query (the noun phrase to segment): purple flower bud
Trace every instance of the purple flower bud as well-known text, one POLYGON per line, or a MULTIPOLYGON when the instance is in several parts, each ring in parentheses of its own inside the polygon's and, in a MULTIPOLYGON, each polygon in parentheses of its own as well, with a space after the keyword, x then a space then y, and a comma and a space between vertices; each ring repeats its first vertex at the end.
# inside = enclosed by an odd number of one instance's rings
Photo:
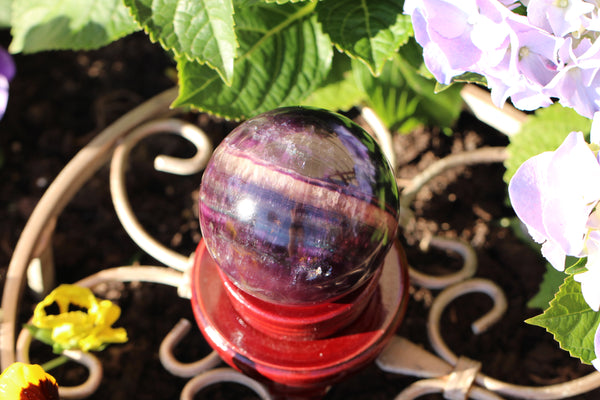
POLYGON ((13 78, 15 74, 16 70, 14 62, 10 54, 4 49, 0 47, 0 119, 4 114, 8 101, 9 87, 9 83, 13 78))

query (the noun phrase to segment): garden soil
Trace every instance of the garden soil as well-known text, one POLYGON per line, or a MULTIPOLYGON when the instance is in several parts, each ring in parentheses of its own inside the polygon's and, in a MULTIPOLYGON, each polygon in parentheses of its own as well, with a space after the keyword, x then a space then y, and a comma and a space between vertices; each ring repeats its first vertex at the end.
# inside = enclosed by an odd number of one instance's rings
MULTIPOLYGON (((507 204, 503 165, 497 163, 455 168, 435 178, 419 195, 413 205, 416 217, 415 231, 400 234, 411 266, 435 275, 457 270, 461 264, 459 256, 441 251, 421 252, 413 232, 460 238, 473 244, 480 262, 476 276, 491 279, 502 287, 508 299, 508 310, 502 321, 477 337, 470 332, 470 324, 491 308, 491 300, 482 294, 465 295, 452 303, 442 317, 443 336, 454 353, 482 361, 482 371, 498 379, 521 385, 547 385, 563 382, 593 371, 568 356, 543 329, 525 324, 524 320, 540 312, 526 305, 536 293, 546 267, 539 254, 517 238, 505 222, 515 216, 507 204)), ((17 76, 11 84, 8 110, 0 126, 0 287, 4 284, 7 267, 22 229, 47 187, 71 158, 107 125, 147 99, 174 85, 175 69, 168 56, 139 32, 100 50, 85 52, 60 51, 16 56, 17 76)), ((174 288, 159 285, 134 283, 104 285, 99 292, 118 303, 124 312, 116 325, 126 327, 130 336, 127 344, 112 345, 99 354, 104 366, 104 378, 99 389, 90 399, 177 399, 187 380, 171 376, 161 365, 157 355, 160 342, 181 317, 194 321, 189 302, 178 297, 174 288)), ((136 264, 159 265, 127 236, 115 215, 108 188, 108 167, 104 167, 82 188, 60 216, 53 241, 57 282, 73 282, 105 268, 136 264)), ((197 189, 202 175, 178 177, 153 171, 152 158, 161 153, 184 157, 194 154, 189 144, 172 136, 160 136, 143 141, 132 153, 127 182, 132 205, 143 226, 161 242, 183 254, 191 254, 200 237, 197 219, 197 189)), ((400 185, 439 158, 484 146, 505 146, 508 139, 464 112, 451 136, 434 129, 423 129, 393 139, 398 158, 400 185)), ((386 373, 371 365, 354 377, 332 387, 325 400, 392 399, 415 379, 386 373)), ((437 292, 412 286, 407 314, 397 333, 428 349, 426 338, 426 314, 437 292)), ((199 393, 197 399, 256 399, 252 391, 234 384, 217 384, 199 393)), ((224 137, 236 124, 199 114, 189 114, 182 116, 203 128, 216 143, 224 137)), ((210 351, 196 327, 176 350, 181 361, 195 361, 210 351)), ((82 367, 70 365, 53 370, 60 383, 68 385, 82 382, 87 374, 82 367)), ((21 323, 31 315, 36 299, 27 291, 21 305, 21 323)), ((53 356, 44 345, 33 344, 33 361, 41 362, 53 356)), ((590 400, 600 398, 600 390, 577 397, 590 400)), ((10 38, 4 33, 0 43, 8 45, 10 38)), ((424 399, 442 399, 442 395, 427 395, 424 399)))

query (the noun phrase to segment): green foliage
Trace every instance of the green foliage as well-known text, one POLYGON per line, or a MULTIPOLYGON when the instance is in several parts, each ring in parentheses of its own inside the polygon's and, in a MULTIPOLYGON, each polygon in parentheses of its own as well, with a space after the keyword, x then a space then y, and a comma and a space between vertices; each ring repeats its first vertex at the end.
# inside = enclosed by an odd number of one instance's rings
POLYGON ((586 303, 581 292, 580 284, 574 280, 572 276, 568 276, 555 297, 550 303, 550 307, 542 314, 527 320, 527 323, 542 327, 552 334, 562 349, 566 350, 574 357, 580 358, 582 362, 589 363, 596 358, 594 351, 594 336, 600 320, 600 313, 594 312, 586 303))
POLYGON ((0 0, 0 28, 6 28, 10 27, 11 19, 12 0, 0 0))
POLYGON ((434 124, 443 128, 450 126, 460 113, 462 106, 462 100, 460 96, 460 86, 454 86, 438 94, 434 93, 435 81, 422 76, 418 72, 423 62, 420 47, 414 41, 410 41, 386 63, 379 77, 373 76, 367 68, 357 62, 352 63, 357 83, 366 94, 366 101, 380 117, 384 123, 394 130, 408 132, 417 125, 427 123, 434 124))
POLYGON ((454 77, 453 77, 450 84, 446 85, 438 82, 436 82, 435 92, 438 93, 443 91, 450 87, 456 83, 472 83, 477 84, 483 86, 487 86, 487 81, 485 77, 479 74, 470 72, 466 72, 462 74, 454 77))
POLYGON ((577 258, 568 256, 566 262, 567 267, 565 269, 565 274, 573 275, 587 271, 586 262, 587 264, 587 257, 581 258, 577 258), (572 262, 569 263, 570 259, 572 262))
POLYGON ((357 85, 352 72, 352 67, 351 60, 344 55, 338 52, 334 52, 331 70, 321 86, 311 93, 306 99, 302 101, 302 105, 334 110, 348 110, 354 106, 363 102, 365 98, 365 94, 357 85))
POLYGON ((279 4, 292 3, 296 3, 304 1, 309 1, 307 0, 264 0, 265 3, 275 3, 279 4))
POLYGON ((122 0, 15 0, 12 9, 11 22, 13 39, 8 50, 14 53, 23 52, 28 53, 49 50, 69 49, 76 50, 88 50, 98 48, 140 29, 132 19, 122 0))
POLYGON ((516 135, 510 138, 510 143, 508 147, 509 157, 505 162, 506 171, 503 179, 508 183, 520 165, 528 159, 536 155, 546 151, 553 151, 557 149, 571 131, 583 131, 587 136, 591 127, 591 120, 577 114, 573 109, 563 107, 557 103, 547 108, 540 109, 525 122, 520 132, 516 135))
POLYGON ((565 273, 557 270, 548 263, 546 266, 546 271, 544 274, 543 279, 538 292, 527 304, 528 307, 533 308, 537 308, 544 310, 547 308, 567 276, 565 273))
POLYGON ((166 49, 173 52, 175 56, 202 64, 206 63, 217 71, 222 79, 228 84, 232 82, 237 43, 233 17, 233 5, 231 0, 199 0, 192 2, 185 0, 124 0, 126 5, 131 9, 136 20, 148 34, 151 40, 159 42, 166 49))
POLYGON ((325 0, 318 3, 316 10, 325 31, 339 50, 365 63, 374 75, 379 75, 382 71, 385 61, 392 58, 402 44, 406 43, 412 33, 412 27, 409 16, 402 14, 403 6, 402 2, 394 0, 367 1, 345 0, 325 0))
POLYGON ((304 104, 335 110, 345 110, 364 103, 375 109, 391 129, 406 132, 420 123, 450 127, 460 113, 459 87, 453 87, 435 96, 435 81, 424 66, 421 47, 411 38, 413 34, 410 17, 403 14, 404 1, 391 0, 68 0, 0 0, 0 9, 6 10, 4 16, 0 11, 0 23, 12 26, 13 41, 9 49, 12 53, 64 49, 95 49, 142 28, 151 41, 159 43, 177 61, 179 93, 174 105, 201 110, 230 119, 243 119, 273 108, 289 105, 304 104), (333 58, 334 47, 339 50, 333 58))
POLYGON ((319 86, 329 72, 333 52, 329 39, 323 32, 313 13, 314 3, 299 6, 293 5, 261 5, 261 13, 251 8, 236 10, 236 24, 239 40, 239 54, 234 64, 235 77, 231 86, 227 86, 214 71, 207 67, 180 57, 178 63, 180 86, 180 92, 174 106, 190 106, 232 119, 243 118, 281 106, 297 104, 319 86))

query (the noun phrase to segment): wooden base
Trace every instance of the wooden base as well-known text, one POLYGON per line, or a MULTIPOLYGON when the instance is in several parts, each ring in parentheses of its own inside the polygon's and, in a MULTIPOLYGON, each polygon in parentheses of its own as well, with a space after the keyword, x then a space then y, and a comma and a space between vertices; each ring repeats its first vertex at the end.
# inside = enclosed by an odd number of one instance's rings
POLYGON ((192 274, 192 305, 196 320, 206 339, 226 363, 249 376, 266 384, 276 398, 298 399, 321 398, 332 384, 359 370, 374 360, 394 333, 405 313, 408 297, 408 267, 402 247, 397 242, 391 249, 374 283, 367 283, 362 289, 369 294, 353 293, 331 303, 299 307, 295 314, 292 306, 283 306, 262 301, 253 301, 241 292, 219 272, 219 268, 207 251, 205 244, 201 241, 197 249, 192 274), (334 323, 327 323, 327 318, 322 317, 324 310, 333 316, 334 323), (272 324, 281 313, 281 327, 272 324), (323 328, 327 333, 318 332, 323 328), (310 330, 318 330, 311 335, 310 330), (256 313, 261 308, 265 311, 256 313), (300 328, 304 325, 310 329, 300 328))

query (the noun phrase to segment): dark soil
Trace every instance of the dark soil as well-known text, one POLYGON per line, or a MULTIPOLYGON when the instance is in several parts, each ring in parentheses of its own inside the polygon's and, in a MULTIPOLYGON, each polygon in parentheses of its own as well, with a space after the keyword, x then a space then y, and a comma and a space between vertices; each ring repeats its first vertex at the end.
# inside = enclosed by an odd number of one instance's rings
MULTIPOLYGON (((4 282, 6 268, 23 227, 42 194, 66 163, 104 127, 143 101, 174 85, 172 62, 159 47, 151 44, 143 34, 135 34, 100 50, 80 53, 58 52, 15 56, 18 72, 12 84, 8 112, 0 124, 0 288, 4 282)), ((480 259, 477 275, 497 282, 505 291, 510 306, 502 322, 479 336, 471 334, 469 324, 488 310, 492 302, 483 295, 467 295, 455 301, 443 316, 444 337, 454 353, 482 361, 484 373, 508 382, 527 385, 549 385, 578 377, 594 370, 569 357, 543 329, 524 324, 523 320, 540 312, 525 305, 536 292, 545 268, 541 256, 520 241, 500 221, 514 216, 507 204, 502 164, 492 164, 454 169, 434 179, 420 194, 414 203, 418 232, 428 231, 443 236, 461 238, 473 244, 480 259)), ((158 359, 158 348, 163 337, 181 317, 194 321, 188 301, 179 298, 173 288, 147 284, 113 285, 102 292, 121 306, 124 313, 116 325, 126 327, 130 337, 128 344, 111 346, 101 353, 106 375, 94 399, 177 399, 187 379, 175 378, 165 371, 158 359)), ((108 168, 104 168, 86 184, 59 218, 54 243, 58 282, 74 282, 101 269, 135 263, 157 265, 125 233, 115 215, 108 189, 108 168)), ((153 172, 152 157, 160 153, 188 156, 192 150, 184 141, 160 137, 145 141, 134 151, 128 179, 130 198, 139 220, 156 239, 185 255, 192 253, 200 237, 196 214, 195 195, 201 176, 179 177, 153 172)), ((400 164, 399 178, 409 178, 442 156, 484 146, 505 146, 508 139, 464 113, 456 127, 456 133, 450 137, 434 130, 423 130, 395 139, 400 164)), ((333 387, 325 399, 392 399, 415 379, 382 372, 372 365, 356 376, 333 387)), ((397 333, 428 348, 425 326, 427 311, 436 292, 414 287, 406 317, 397 333)), ((456 256, 437 251, 422 253, 411 235, 401 235, 411 265, 434 274, 459 268, 460 261, 456 256)), ((216 399, 254 398, 252 392, 241 387, 222 384, 207 389, 197 398, 216 399)), ((210 351, 196 328, 179 350, 181 360, 194 361, 210 351)), ((216 141, 228 133, 236 124, 192 114, 184 116, 203 127, 216 141)), ((73 384, 85 378, 82 368, 71 366, 54 371, 60 383, 73 384)), ((22 321, 30 316, 35 299, 27 292, 22 303, 22 321)), ((34 362, 52 356, 40 345, 35 346, 34 362)), ((600 390, 577 398, 597 400, 600 390)), ((4 34, 0 43, 7 45, 10 38, 4 34)), ((442 399, 441 394, 423 398, 442 399)))

